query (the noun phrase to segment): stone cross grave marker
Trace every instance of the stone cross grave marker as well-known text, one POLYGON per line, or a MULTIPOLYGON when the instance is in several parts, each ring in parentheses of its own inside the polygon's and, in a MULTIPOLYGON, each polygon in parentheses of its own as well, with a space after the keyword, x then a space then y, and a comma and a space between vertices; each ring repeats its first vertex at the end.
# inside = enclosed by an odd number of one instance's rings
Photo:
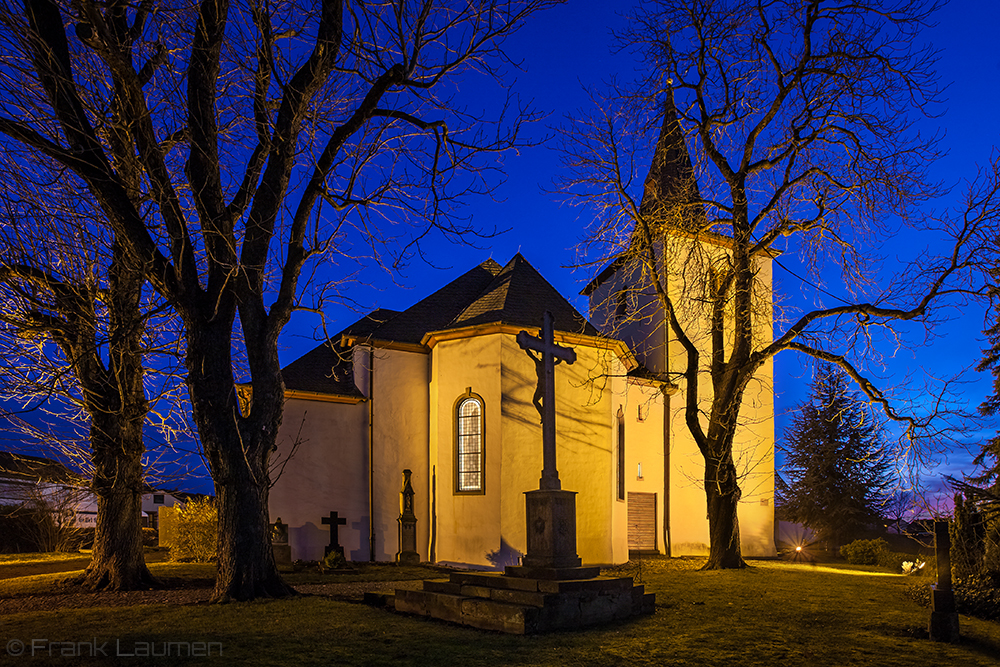
POLYGON ((555 393, 554 366, 563 361, 570 365, 576 361, 576 354, 573 349, 556 345, 554 341, 553 319, 550 311, 544 311, 543 324, 540 338, 522 331, 517 334, 516 339, 520 347, 535 361, 538 377, 538 383, 533 402, 541 414, 543 431, 543 468, 539 488, 543 490, 560 490, 561 486, 556 465, 555 393), (539 409, 539 397, 543 403, 539 409), (535 356, 532 352, 538 352, 539 356, 535 356))
POLYGON ((321 521, 325 525, 330 525, 330 543, 325 549, 325 554, 329 555, 334 550, 344 557, 344 549, 339 542, 339 526, 347 524, 347 519, 338 516, 338 512, 331 511, 328 517, 323 517, 321 521))

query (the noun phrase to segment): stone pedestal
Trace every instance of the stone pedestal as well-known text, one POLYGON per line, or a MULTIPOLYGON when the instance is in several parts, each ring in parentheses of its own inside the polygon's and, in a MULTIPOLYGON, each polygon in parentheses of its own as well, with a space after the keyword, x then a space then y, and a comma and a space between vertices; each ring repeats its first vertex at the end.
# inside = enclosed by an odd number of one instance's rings
POLYGON ((400 550, 395 557, 398 564, 420 564, 420 555, 416 550, 416 520, 411 521, 401 517, 398 519, 399 527, 399 538, 400 550))
POLYGON ((944 590, 936 586, 931 586, 931 605, 932 609, 928 629, 929 635, 932 640, 953 643, 959 641, 960 635, 959 617, 955 610, 954 592, 950 589, 944 590))
POLYGON ((526 541, 527 553, 522 559, 522 565, 527 568, 546 568, 557 569, 576 568, 581 565, 581 560, 576 552, 576 524, 575 501, 576 492, 561 490, 539 490, 525 492, 526 502, 526 541))
POLYGON ((416 529, 417 518, 414 511, 414 499, 415 493, 412 487, 411 480, 412 471, 408 469, 403 469, 403 483, 401 493, 401 512, 398 519, 399 529, 398 533, 400 550, 395 557, 398 564, 420 564, 420 559, 416 545, 417 544, 416 529))
POLYGON ((273 555, 276 566, 292 566, 291 552, 290 544, 272 544, 273 555))

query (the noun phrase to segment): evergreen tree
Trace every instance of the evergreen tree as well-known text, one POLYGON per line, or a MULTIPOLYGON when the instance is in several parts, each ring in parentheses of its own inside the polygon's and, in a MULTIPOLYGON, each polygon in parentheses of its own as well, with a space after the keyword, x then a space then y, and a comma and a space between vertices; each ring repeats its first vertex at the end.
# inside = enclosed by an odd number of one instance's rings
POLYGON ((890 477, 890 461, 882 446, 882 431, 848 387, 848 379, 839 369, 826 365, 817 368, 810 399, 803 404, 793 421, 790 433, 781 447, 786 456, 783 473, 778 479, 777 499, 781 518, 806 525, 831 547, 841 544, 879 519, 881 507, 886 500, 890 477))
MULTIPOLYGON (((1000 574, 1000 434, 984 443, 979 454, 973 462, 981 468, 980 474, 967 476, 965 482, 953 481, 952 486, 961 493, 956 498, 955 523, 960 520, 958 500, 963 493, 966 497, 966 505, 975 509, 977 518, 981 523, 981 533, 979 537, 983 551, 982 563, 983 569, 990 572, 1000 574)), ((995 414, 994 410, 987 414, 995 414)))

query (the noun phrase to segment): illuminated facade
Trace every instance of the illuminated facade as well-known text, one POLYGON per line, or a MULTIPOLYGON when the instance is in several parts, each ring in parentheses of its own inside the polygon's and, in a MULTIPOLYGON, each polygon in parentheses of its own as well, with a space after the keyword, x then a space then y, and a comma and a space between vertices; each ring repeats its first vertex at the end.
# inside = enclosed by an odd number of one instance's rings
MULTIPOLYGON (((699 456, 689 437, 665 365, 676 351, 666 344, 655 354, 656 318, 631 329, 631 340, 601 334, 613 331, 602 304, 620 288, 625 272, 605 272, 590 291, 594 328, 519 254, 503 267, 489 259, 403 312, 377 310, 284 369, 287 401, 276 458, 281 472, 270 492, 271 519, 288 523, 292 559, 321 560, 331 535, 320 519, 335 510, 348 520, 338 534, 349 560, 393 560, 397 552, 402 470, 412 470, 418 551, 423 560, 487 568, 516 564, 525 549, 524 492, 537 488, 542 465, 541 427, 534 401, 536 366, 514 340, 520 330, 537 333, 545 310, 553 312, 557 343, 574 348, 578 361, 556 367, 557 459, 562 488, 576 492, 578 552, 585 564, 622 563, 632 550, 678 555, 707 553, 708 530, 699 456)), ((773 404, 769 377, 752 396, 753 414, 739 440, 749 468, 740 515, 745 555, 773 555, 773 404)))

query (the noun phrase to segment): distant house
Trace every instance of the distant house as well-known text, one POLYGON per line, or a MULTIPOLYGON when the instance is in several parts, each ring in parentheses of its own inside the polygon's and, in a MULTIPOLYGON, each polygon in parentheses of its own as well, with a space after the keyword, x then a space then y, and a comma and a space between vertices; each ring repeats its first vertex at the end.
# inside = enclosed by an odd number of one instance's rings
MULTIPOLYGON (((91 492, 89 479, 71 470, 61 463, 52 459, 9 452, 0 452, 0 506, 22 506, 44 502, 48 507, 70 519, 77 528, 91 528, 96 526, 98 504, 96 496, 91 492)), ((158 509, 185 502, 192 496, 202 496, 185 492, 158 490, 146 485, 142 498, 141 522, 143 527, 158 528, 158 509)))
POLYGON ((44 504, 59 515, 58 522, 69 520, 79 527, 93 526, 96 522, 97 500, 89 490, 87 480, 61 463, 51 459, 9 452, 0 452, 0 506, 15 507, 44 504))

